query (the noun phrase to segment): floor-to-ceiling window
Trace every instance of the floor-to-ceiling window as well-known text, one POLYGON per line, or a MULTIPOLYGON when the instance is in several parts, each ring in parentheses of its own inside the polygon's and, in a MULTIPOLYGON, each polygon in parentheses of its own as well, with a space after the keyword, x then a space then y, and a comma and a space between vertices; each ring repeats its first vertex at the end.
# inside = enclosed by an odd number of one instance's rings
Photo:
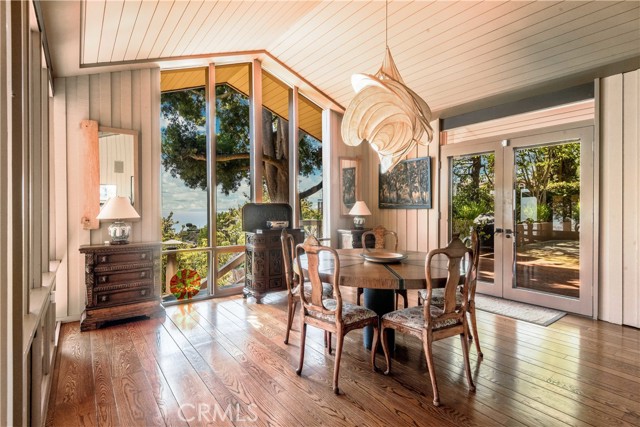
POLYGON ((303 96, 300 96, 298 104, 299 130, 298 153, 298 195, 301 225, 307 235, 311 234, 321 239, 327 236, 322 235, 323 207, 322 147, 322 109, 303 96))
POLYGON ((244 284, 244 232, 242 228, 242 206, 251 201, 291 203, 298 213, 299 223, 290 224, 322 238, 322 109, 264 69, 258 85, 252 84, 252 65, 244 63, 194 69, 163 71, 162 76, 162 142, 163 290, 165 302, 237 293, 244 284), (251 118, 252 90, 260 90, 261 108, 259 156, 262 165, 259 178, 252 179, 251 157, 256 155, 251 137, 253 124, 251 118), (300 118, 297 141, 291 141, 291 112, 296 104, 300 118), (295 176, 298 184, 298 197, 290 197, 290 180, 295 176), (261 199, 252 200, 256 184, 261 187, 261 199), (292 149, 299 155, 297 164, 290 163, 292 149))
POLYGON ((207 172, 206 115, 206 105, 205 90, 207 79, 207 69, 201 68, 193 70, 163 73, 162 79, 163 87, 161 98, 161 134, 162 142, 161 167, 163 262, 163 297, 165 301, 189 299, 209 295, 209 258, 211 254, 208 237, 209 213, 207 172), (184 88, 183 80, 188 80, 188 87, 184 88))
POLYGON ((250 138, 249 84, 250 74, 249 64, 235 64, 215 67, 215 141, 215 161, 212 166, 215 170, 216 191, 215 196, 215 228, 216 264, 214 270, 216 274, 216 295, 234 292, 244 285, 244 251, 245 235, 242 229, 242 207, 251 200, 251 190, 250 163, 249 154, 251 149, 250 138))

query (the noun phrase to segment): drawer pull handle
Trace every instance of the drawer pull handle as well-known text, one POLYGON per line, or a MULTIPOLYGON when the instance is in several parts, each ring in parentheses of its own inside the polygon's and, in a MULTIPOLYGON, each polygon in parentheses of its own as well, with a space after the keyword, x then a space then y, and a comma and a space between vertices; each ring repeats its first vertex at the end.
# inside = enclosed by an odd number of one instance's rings
POLYGON ((144 290, 140 290, 140 294, 141 296, 145 296, 147 292, 147 291, 145 288, 144 290))
POLYGON ((100 302, 107 302, 108 300, 108 295, 101 295, 100 298, 100 302))
POLYGON ((100 276, 99 280, 101 284, 102 283, 106 283, 108 278, 107 276, 100 276))
POLYGON ((140 255, 141 259, 146 259, 147 255, 146 253, 143 253, 140 255))
POLYGON ((146 276, 146 272, 141 272, 140 275, 141 278, 145 278, 146 276))
POLYGON ((104 263, 106 263, 108 259, 108 257, 106 256, 102 256, 99 258, 99 262, 104 263))

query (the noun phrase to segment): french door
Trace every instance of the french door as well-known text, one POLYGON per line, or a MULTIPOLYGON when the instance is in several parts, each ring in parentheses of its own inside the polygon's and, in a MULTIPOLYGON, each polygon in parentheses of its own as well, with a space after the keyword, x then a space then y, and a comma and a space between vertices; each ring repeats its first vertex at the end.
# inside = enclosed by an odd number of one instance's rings
POLYGON ((593 309, 593 172, 593 127, 583 127, 504 140, 446 146, 442 147, 441 176, 445 177, 442 206, 448 207, 445 217, 448 227, 447 240, 456 232, 464 239, 472 228, 478 229, 481 245, 478 292, 591 316, 593 309))

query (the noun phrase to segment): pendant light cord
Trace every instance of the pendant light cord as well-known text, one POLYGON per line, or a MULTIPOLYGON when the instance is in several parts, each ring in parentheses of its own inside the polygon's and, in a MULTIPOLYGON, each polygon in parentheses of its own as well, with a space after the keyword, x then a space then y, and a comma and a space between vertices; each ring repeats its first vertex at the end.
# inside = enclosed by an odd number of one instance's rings
POLYGON ((385 45, 388 50, 388 0, 385 0, 385 45))

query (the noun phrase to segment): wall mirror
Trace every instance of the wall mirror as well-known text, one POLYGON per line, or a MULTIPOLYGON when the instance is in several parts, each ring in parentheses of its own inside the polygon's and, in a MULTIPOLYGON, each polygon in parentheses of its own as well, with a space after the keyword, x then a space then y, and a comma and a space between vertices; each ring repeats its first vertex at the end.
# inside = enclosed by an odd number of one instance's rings
POLYGON ((138 168, 138 132, 133 130, 113 128, 100 126, 98 133, 99 165, 100 176, 99 181, 99 192, 100 208, 110 198, 117 196, 123 196, 129 198, 133 207, 140 213, 140 207, 138 182, 140 178, 138 168))

